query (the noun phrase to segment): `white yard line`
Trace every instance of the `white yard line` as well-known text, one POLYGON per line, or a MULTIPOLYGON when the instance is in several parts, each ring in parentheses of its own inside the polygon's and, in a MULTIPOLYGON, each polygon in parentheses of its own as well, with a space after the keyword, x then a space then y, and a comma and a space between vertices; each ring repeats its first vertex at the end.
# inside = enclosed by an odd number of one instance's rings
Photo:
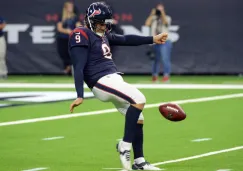
POLYGON ((49 168, 32 168, 34 169, 22 170, 25 171, 36 171, 45 170, 49 168))
MULTIPOLYGON (((0 88, 75 88, 74 84, 68 83, 0 83, 0 88)), ((87 87, 86 85, 85 87, 87 87)))
POLYGON ((193 142, 197 142, 208 141, 212 140, 212 138, 201 138, 197 139, 191 140, 193 142))
MULTIPOLYGON (((131 84, 140 89, 243 89, 243 85, 239 85, 229 84, 228 85, 224 84, 131 84)), ((73 83, 0 83, 0 88, 56 88, 75 88, 75 87, 73 83)), ((87 85, 84 85, 85 88, 87 88, 87 85)))
POLYGON ((213 84, 132 84, 135 86, 140 89, 243 89, 243 85, 231 85, 213 84))
POLYGON ((172 160, 161 162, 155 163, 151 165, 157 166, 171 163, 175 163, 189 160, 196 159, 204 157, 206 157, 218 154, 225 153, 233 151, 235 151, 243 149, 243 146, 239 146, 237 147, 226 149, 221 150, 217 151, 210 152, 202 154, 189 157, 177 159, 176 160, 172 160))
POLYGON ((62 139, 65 137, 63 136, 59 136, 57 137, 52 137, 44 138, 41 140, 48 141, 53 140, 62 139))
MULTIPOLYGON (((87 112, 72 114, 66 114, 62 115, 54 116, 39 118, 31 119, 21 120, 6 122, 1 122, 0 125, 1 126, 17 125, 22 124, 39 122, 46 121, 54 120, 71 118, 78 117, 94 115, 98 115, 103 114, 112 113, 117 111, 118 110, 114 108, 112 109, 103 110, 87 112)), ((169 103, 184 104, 190 103, 205 102, 219 100, 225 99, 238 98, 243 97, 243 93, 238 93, 240 94, 233 94, 217 96, 208 97, 192 99, 180 100, 176 101, 172 101, 169 103)), ((151 108, 158 107, 158 106, 163 103, 158 103, 154 104, 149 104, 144 107, 146 108, 151 108)), ((167 102, 162 102, 165 103, 167 102)))
MULTIPOLYGON (((184 158, 177 159, 173 160, 171 160, 155 163, 151 164, 154 166, 165 165, 165 164, 176 163, 180 162, 185 161, 201 158, 210 156, 218 154, 225 153, 233 151, 242 150, 243 148, 243 146, 237 146, 239 147, 230 148, 217 151, 214 151, 198 155, 188 157, 184 158)), ((104 169, 115 170, 119 170, 123 168, 102 168, 104 169)))

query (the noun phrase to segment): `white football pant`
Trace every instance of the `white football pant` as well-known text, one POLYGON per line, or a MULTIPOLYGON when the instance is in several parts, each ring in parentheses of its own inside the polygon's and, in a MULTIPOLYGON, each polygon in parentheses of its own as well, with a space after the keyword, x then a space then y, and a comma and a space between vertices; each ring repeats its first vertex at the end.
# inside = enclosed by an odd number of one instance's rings
MULTIPOLYGON (((116 73, 112 74, 110 74, 105 76, 98 80, 98 81, 94 87, 93 86, 92 92, 94 93, 95 97, 104 102, 112 102, 120 113, 124 115, 125 115, 130 104, 142 104, 146 103, 146 99, 144 95, 134 86, 125 82, 122 77, 122 76, 116 73)), ((138 120, 144 120, 144 117, 142 113, 141 113, 138 120)))

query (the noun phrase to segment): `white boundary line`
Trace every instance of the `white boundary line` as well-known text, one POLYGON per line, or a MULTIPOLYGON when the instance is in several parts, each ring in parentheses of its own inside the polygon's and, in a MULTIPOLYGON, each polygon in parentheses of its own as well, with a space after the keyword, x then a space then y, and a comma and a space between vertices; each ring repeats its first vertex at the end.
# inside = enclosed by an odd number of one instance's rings
POLYGON ((177 159, 176 160, 172 160, 161 162, 155 163, 151 165, 157 166, 171 163, 175 163, 189 160, 196 159, 200 158, 214 155, 228 152, 239 150, 243 149, 243 146, 239 146, 237 147, 226 149, 221 150, 217 151, 210 152, 202 154, 189 157, 177 159))
MULTIPOLYGON (((172 160, 165 161, 163 162, 154 163, 151 165, 156 166, 163 165, 172 163, 176 163, 184 161, 188 161, 189 160, 201 158, 210 156, 218 154, 225 153, 233 151, 235 151, 243 149, 243 146, 237 146, 237 147, 225 149, 217 151, 214 151, 198 155, 188 157, 184 158, 183 158, 172 160)), ((109 170, 107 169, 112 170, 118 170, 123 168, 104 168, 102 169, 109 170)))
MULTIPOLYGON (((46 121, 54 120, 71 118, 78 117, 86 116, 103 114, 112 113, 117 111, 117 109, 113 108, 114 109, 110 109, 95 111, 87 112, 72 114, 66 114, 62 115, 54 116, 39 118, 31 119, 21 120, 6 122, 2 122, 0 123, 0 127, 3 126, 16 125, 28 123, 32 123, 46 121)), ((243 97, 243 93, 238 93, 240 94, 233 94, 217 96, 208 97, 192 99, 182 100, 175 101, 171 101, 170 103, 183 104, 192 103, 203 102, 219 100, 225 99, 238 98, 243 97)), ((163 103, 158 103, 154 104, 149 104, 144 107, 146 108, 151 108, 158 107, 158 106, 163 103)), ((166 103, 165 101, 164 103, 166 103)))
MULTIPOLYGON (((229 85, 223 84, 131 84, 140 89, 243 89, 243 85, 239 85, 227 84, 229 85)), ((61 88, 75 88, 75 85, 72 83, 0 83, 0 88, 56 88, 54 89, 61 88)), ((85 83, 84 88, 88 88, 86 84, 85 83)))

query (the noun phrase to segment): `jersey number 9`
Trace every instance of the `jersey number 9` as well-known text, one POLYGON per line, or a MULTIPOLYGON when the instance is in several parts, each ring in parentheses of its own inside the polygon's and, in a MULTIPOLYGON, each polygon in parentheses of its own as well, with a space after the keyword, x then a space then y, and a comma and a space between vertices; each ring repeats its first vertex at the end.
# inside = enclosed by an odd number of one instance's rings
POLYGON ((105 58, 112 59, 112 55, 109 47, 107 44, 102 44, 102 46, 103 54, 105 58))
POLYGON ((76 43, 80 43, 81 42, 81 38, 80 35, 75 35, 75 37, 76 43))

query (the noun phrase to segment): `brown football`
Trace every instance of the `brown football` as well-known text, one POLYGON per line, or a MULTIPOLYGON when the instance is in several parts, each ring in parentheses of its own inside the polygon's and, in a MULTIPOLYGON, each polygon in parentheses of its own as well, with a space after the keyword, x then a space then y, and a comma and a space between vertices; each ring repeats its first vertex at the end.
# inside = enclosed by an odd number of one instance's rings
POLYGON ((170 103, 166 103, 164 104, 163 104, 159 106, 159 110, 162 115, 163 116, 167 119, 171 121, 180 121, 185 119, 186 118, 186 114, 182 108, 177 104, 170 103))

